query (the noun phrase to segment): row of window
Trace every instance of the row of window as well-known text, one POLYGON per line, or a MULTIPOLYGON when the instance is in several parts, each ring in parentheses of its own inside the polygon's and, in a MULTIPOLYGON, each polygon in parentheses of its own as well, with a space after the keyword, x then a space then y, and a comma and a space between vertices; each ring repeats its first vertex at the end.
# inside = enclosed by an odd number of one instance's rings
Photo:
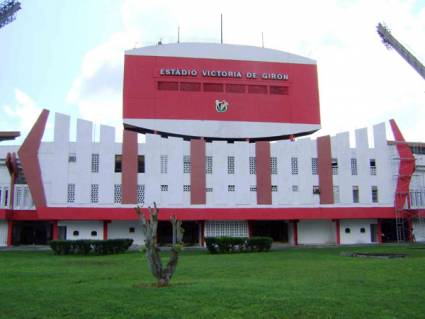
POLYGON ((216 92, 237 93, 242 94, 246 93, 251 94, 260 94, 283 95, 288 95, 290 89, 286 86, 278 86, 256 85, 231 84, 215 83, 184 82, 165 81, 157 81, 157 89, 161 91, 179 91, 202 92, 200 91, 209 92, 216 92))
MULTIPOLYGON (((160 155, 160 174, 168 174, 168 155, 160 155)), ((99 173, 99 154, 92 154, 91 161, 91 169, 92 173, 99 173)), ((228 174, 235 174, 235 156, 227 156, 227 170, 228 174)), ((191 173, 191 160, 190 155, 183 155, 183 173, 191 173)), ((299 173, 298 157, 291 157, 291 162, 290 167, 292 175, 298 175, 299 173)), ((206 174, 213 174, 213 156, 206 156, 205 170, 206 174)), ((278 174, 278 164, 277 157, 270 157, 270 166, 271 174, 276 175, 278 174)), ((138 173, 145 173, 145 159, 144 155, 139 155, 137 161, 138 173)), ((122 172, 122 155, 115 155, 115 164, 114 171, 118 173, 122 172)), ((249 172, 252 176, 256 174, 256 157, 249 157, 249 172)), ((358 167, 356 158, 350 158, 351 170, 351 175, 355 176, 358 175, 358 167)), ((318 158, 311 158, 311 171, 313 175, 318 175, 318 158)), ((376 175, 377 172, 376 159, 369 159, 369 163, 370 175, 376 175)), ((338 175, 338 159, 333 158, 331 163, 332 167, 332 175, 338 175)), ((69 162, 76 162, 76 153, 69 154, 69 162)))
MULTIPOLYGON (((93 237, 97 237, 98 234, 96 230, 92 230, 94 231, 91 231, 90 235, 93 237)), ((73 232, 73 236, 76 237, 77 237, 81 234, 80 233, 78 230, 74 230, 73 232)), ((135 233, 135 227, 129 227, 129 233, 135 233)))
MULTIPOLYGON (((91 203, 99 203, 99 184, 91 184, 90 199, 91 203)), ((114 184, 114 203, 122 203, 122 193, 121 184, 114 184)), ((67 203, 75 203, 75 184, 68 184, 67 197, 67 203)), ((145 185, 137 185, 137 203, 144 203, 145 193, 145 185)), ((359 203, 359 186, 352 186, 352 193, 353 203, 359 203)), ((371 197, 373 203, 378 203, 378 186, 371 186, 371 197)), ((339 186, 333 186, 334 203, 340 203, 339 186)), ((227 185, 227 192, 236 192, 236 186, 234 185, 227 185)), ((320 194, 320 189, 318 185, 313 185, 313 194, 320 194)), ((191 192, 191 185, 183 185, 183 192, 191 192)), ((168 185, 162 184, 160 187, 161 192, 168 192, 168 185)), ((278 192, 278 185, 271 185, 271 192, 278 192)), ((292 185, 292 192, 298 192, 299 189, 298 185, 292 185)), ((250 185, 250 192, 256 192, 257 190, 256 186, 250 185)), ((214 188, 206 188, 206 192, 212 192, 214 188)))

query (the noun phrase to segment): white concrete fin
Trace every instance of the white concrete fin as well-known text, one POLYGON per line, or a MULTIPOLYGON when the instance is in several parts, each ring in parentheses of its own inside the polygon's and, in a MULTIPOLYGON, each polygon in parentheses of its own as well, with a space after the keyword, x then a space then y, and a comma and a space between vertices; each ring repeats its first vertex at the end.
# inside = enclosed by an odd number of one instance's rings
POLYGON ((368 134, 367 128, 360 128, 362 129, 357 129, 355 130, 356 144, 356 148, 359 149, 369 149, 368 134))
POLYGON ((105 144, 111 143, 111 144, 115 142, 115 128, 110 126, 102 125, 100 127, 100 143, 105 144))
POLYGON ((90 143, 92 142, 93 126, 92 122, 85 120, 81 119, 77 119, 77 142, 81 142, 90 143))
POLYGON ((54 142, 59 143, 68 143, 70 140, 70 116, 59 113, 55 113, 54 136, 54 142))
POLYGON ((383 122, 373 126, 374 146, 377 149, 383 149, 387 147, 386 127, 385 123, 383 122))
POLYGON ((332 153, 333 153, 337 150, 347 150, 347 153, 350 146, 349 137, 349 132, 341 132, 332 137, 331 138, 332 153))

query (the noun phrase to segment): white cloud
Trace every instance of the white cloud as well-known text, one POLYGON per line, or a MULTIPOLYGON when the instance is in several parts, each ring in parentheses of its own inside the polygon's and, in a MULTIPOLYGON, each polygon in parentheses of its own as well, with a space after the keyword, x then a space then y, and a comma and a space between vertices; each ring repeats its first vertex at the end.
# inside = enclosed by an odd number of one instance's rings
POLYGON ((175 42, 177 38, 177 27, 180 26, 180 40, 187 41, 220 41, 220 12, 224 17, 224 42, 261 46, 261 32, 264 32, 265 46, 313 58, 318 61, 319 83, 321 106, 322 128, 320 134, 333 134, 375 124, 395 117, 407 140, 425 140, 423 109, 425 102, 423 79, 394 51, 387 51, 381 43, 375 29, 377 22, 384 21, 393 28, 393 34, 409 47, 413 47, 418 59, 425 59, 425 47, 422 40, 425 27, 425 8, 415 9, 415 1, 336 1, 277 1, 265 0, 258 2, 220 0, 212 2, 190 0, 186 1, 150 1, 128 0, 123 2, 122 15, 124 30, 111 35, 109 39, 88 52, 82 64, 81 73, 68 94, 68 101, 78 105, 82 117, 107 124, 120 125, 122 109, 122 80, 124 49, 153 44, 160 39, 164 42, 175 42))
MULTIPOLYGON (((33 126, 35 122, 39 116, 42 110, 34 100, 27 94, 19 89, 15 89, 15 98, 16 102, 12 105, 4 105, 3 108, 5 114, 5 118, 2 124, 2 130, 18 131, 21 132, 21 137, 16 141, 22 142, 25 138, 33 126)), ((16 144, 15 141, 11 143, 16 144)))

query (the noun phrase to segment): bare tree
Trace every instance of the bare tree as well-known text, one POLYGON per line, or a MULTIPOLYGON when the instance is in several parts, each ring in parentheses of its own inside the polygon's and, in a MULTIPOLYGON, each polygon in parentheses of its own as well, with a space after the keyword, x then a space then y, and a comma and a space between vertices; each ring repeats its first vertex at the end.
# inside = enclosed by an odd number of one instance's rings
POLYGON ((138 205, 135 209, 141 221, 142 232, 145 238, 145 246, 148 263, 149 268, 152 274, 157 280, 157 287, 163 287, 168 285, 176 269, 182 245, 182 239, 184 231, 181 225, 183 223, 174 216, 169 219, 172 224, 173 240, 169 260, 166 267, 163 267, 160 255, 160 250, 157 243, 157 238, 158 216, 159 210, 154 201, 154 208, 148 207, 149 215, 149 219, 146 218, 138 205))

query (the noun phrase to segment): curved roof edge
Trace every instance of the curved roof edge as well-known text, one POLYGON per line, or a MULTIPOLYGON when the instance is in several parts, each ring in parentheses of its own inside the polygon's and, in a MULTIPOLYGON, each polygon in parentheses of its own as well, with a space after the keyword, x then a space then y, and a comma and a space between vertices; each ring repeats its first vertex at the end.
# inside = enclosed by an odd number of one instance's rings
POLYGON ((173 57, 199 58, 231 60, 254 61, 305 64, 317 64, 315 60, 301 56, 278 50, 258 47, 245 45, 240 45, 213 43, 171 43, 169 44, 163 44, 132 49, 125 52, 126 55, 154 56, 173 57))

